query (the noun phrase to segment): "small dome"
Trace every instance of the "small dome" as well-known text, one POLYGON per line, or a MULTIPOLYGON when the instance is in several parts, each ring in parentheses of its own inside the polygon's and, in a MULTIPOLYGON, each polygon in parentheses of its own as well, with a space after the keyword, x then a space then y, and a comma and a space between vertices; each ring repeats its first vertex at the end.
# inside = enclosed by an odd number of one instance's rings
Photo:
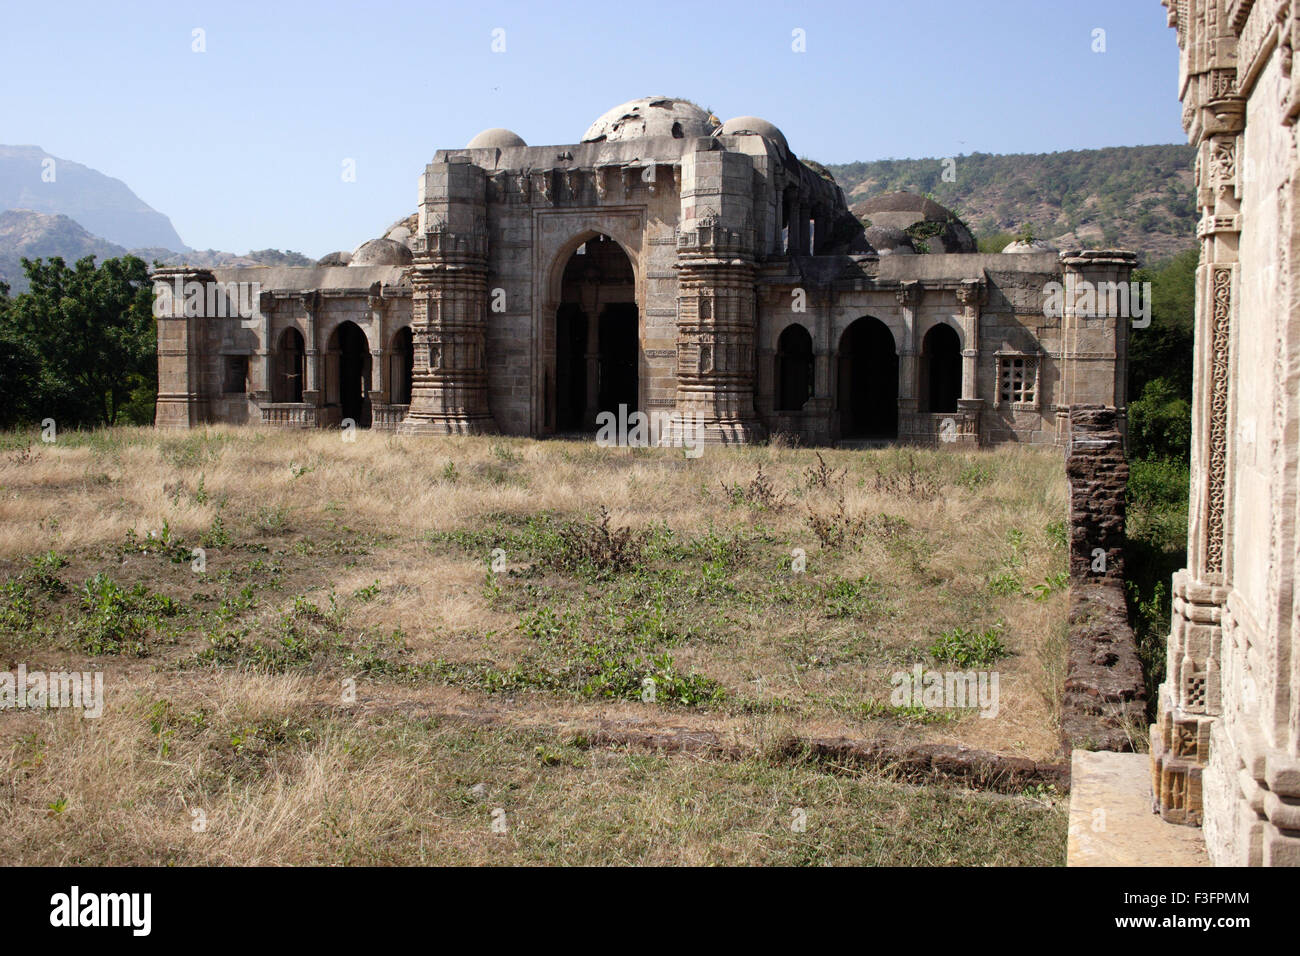
POLYGON ((479 133, 470 140, 466 148, 472 149, 483 148, 498 148, 523 147, 527 145, 525 141, 512 131, 502 128, 490 128, 479 133))
POLYGON ((1004 247, 1003 253, 1011 254, 1056 253, 1058 249, 1045 241, 1038 239, 1017 240, 1004 247))
POLYGON ((728 120, 722 124, 719 135, 757 135, 776 143, 783 151, 789 152, 788 144, 784 135, 776 126, 761 118, 750 116, 740 116, 728 120))
POLYGON ((349 266, 385 266, 410 264, 413 260, 412 252, 405 244, 386 238, 370 240, 360 245, 352 254, 349 266))
POLYGON ((909 235, 902 230, 893 227, 873 225, 865 230, 865 235, 868 241, 881 256, 896 254, 903 255, 916 255, 916 250, 909 235))
POLYGON ((348 265, 352 257, 351 253, 344 251, 336 251, 328 254, 317 261, 317 266, 344 266, 348 265))
POLYGON ((646 97, 625 103, 606 112, 593 123, 582 137, 582 142, 616 142, 651 137, 687 138, 709 136, 717 126, 716 121, 700 107, 686 100, 663 97, 646 97))

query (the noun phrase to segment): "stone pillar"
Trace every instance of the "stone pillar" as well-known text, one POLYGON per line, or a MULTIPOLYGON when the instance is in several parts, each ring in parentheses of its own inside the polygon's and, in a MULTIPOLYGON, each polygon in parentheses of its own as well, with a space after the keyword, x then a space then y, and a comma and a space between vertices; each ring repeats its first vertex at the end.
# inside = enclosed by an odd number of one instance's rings
POLYGON ((387 403, 385 384, 387 358, 389 354, 387 347, 387 331, 385 319, 388 302, 381 295, 373 291, 368 297, 367 301, 371 316, 371 324, 374 331, 374 337, 371 343, 371 386, 369 396, 373 407, 378 404, 387 403))
POLYGON ((316 290, 309 290, 298 297, 306 317, 305 354, 305 385, 303 393, 303 401, 307 406, 319 407, 324 404, 324 381, 321 368, 321 349, 318 340, 317 316, 320 306, 320 296, 316 290))
POLYGON ((202 326, 206 295, 188 296, 187 290, 206 289, 207 284, 216 280, 207 270, 174 268, 159 270, 151 275, 154 285, 154 311, 157 321, 158 390, 154 424, 160 428, 190 428, 206 420, 206 401, 202 384, 202 370, 207 359, 202 326), (186 307, 187 296, 196 306, 186 307))
POLYGON ((269 292, 261 292, 258 307, 260 321, 259 342, 256 353, 260 369, 260 378, 261 388, 255 391, 252 397, 259 405, 272 402, 275 398, 274 376, 275 372, 274 357, 274 344, 272 336, 272 315, 276 306, 275 296, 269 292))
POLYGON ((982 404, 979 398, 977 374, 979 351, 980 308, 985 290, 982 282, 964 282, 957 288, 957 299, 962 308, 961 323, 963 333, 961 402, 982 404))
POLYGON ((916 311, 922 299, 923 292, 920 281, 909 281, 903 283, 895 292, 897 302, 901 307, 904 329, 899 356, 898 427, 900 436, 925 434, 926 430, 918 427, 916 420, 919 410, 919 368, 916 311))
POLYGON ((754 404, 755 352, 757 312, 752 216, 752 163, 748 155, 717 150, 715 141, 683 158, 682 211, 678 242, 678 314, 677 411, 688 423, 703 422, 706 443, 743 443, 758 440, 765 435, 754 404))
POLYGON ((1204 818, 1203 771, 1210 759, 1212 731, 1223 711, 1220 678, 1224 615, 1230 590, 1227 561, 1232 502, 1224 491, 1230 469, 1230 331, 1236 317, 1233 300, 1240 225, 1236 162, 1246 105, 1236 90, 1236 34, 1218 0, 1193 0, 1198 8, 1183 24, 1176 9, 1171 8, 1171 21, 1179 28, 1185 127, 1198 150, 1195 169, 1202 250, 1197 275, 1191 488, 1189 507, 1188 567, 1174 576, 1172 618, 1166 658, 1166 681, 1160 686, 1157 721, 1151 730, 1151 758, 1156 807, 1165 820, 1199 825, 1204 818))
POLYGON ((495 433, 497 429, 489 409, 485 349, 487 310, 486 174, 483 169, 464 160, 429 164, 420 183, 419 230, 412 269, 412 328, 414 353, 412 395, 409 410, 398 431, 404 434, 450 434, 495 433))

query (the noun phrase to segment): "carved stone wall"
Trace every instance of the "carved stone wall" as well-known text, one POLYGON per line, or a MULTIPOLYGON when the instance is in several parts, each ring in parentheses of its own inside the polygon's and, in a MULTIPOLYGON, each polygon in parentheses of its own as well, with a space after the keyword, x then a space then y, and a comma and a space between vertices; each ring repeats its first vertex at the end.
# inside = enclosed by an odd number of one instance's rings
POLYGON ((1208 853, 1216 864, 1295 865, 1300 863, 1300 672, 1297 666, 1297 611, 1293 589, 1297 559, 1297 458, 1300 454, 1300 306, 1295 300, 1291 251, 1298 234, 1293 197, 1297 165, 1294 119, 1300 114, 1300 87, 1292 70, 1292 52, 1300 32, 1293 0, 1163 0, 1178 35, 1183 123, 1197 151, 1196 178, 1202 252, 1197 284, 1192 460, 1187 568, 1175 575, 1165 683, 1160 688, 1158 719, 1152 730, 1153 783, 1159 812, 1169 821, 1204 824, 1208 853))

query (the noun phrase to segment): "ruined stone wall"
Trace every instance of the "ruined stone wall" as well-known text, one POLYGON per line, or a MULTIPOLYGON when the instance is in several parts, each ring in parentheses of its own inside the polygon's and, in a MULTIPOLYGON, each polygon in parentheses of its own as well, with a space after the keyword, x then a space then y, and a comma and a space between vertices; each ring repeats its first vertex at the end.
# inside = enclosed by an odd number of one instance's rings
POLYGON ((1129 469, 1123 450, 1117 409, 1099 405, 1075 405, 1069 409, 1069 442, 1066 457, 1069 496, 1068 511, 1070 598, 1067 668, 1062 705, 1062 736, 1067 753, 1075 747, 1093 750, 1133 751, 1145 716, 1146 696, 1143 674, 1127 612, 1124 588, 1125 495, 1129 469))

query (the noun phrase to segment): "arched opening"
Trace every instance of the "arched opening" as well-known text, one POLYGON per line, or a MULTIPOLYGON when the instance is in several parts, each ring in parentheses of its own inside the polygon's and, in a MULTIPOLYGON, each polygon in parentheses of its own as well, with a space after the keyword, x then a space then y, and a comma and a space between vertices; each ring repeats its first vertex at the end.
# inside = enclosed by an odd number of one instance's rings
POLYGON ((839 401, 841 438, 892 439, 897 437, 899 362, 892 333, 884 323, 875 318, 863 317, 852 323, 841 337, 839 356, 839 401))
POLYGON ((630 259, 614 240, 599 234, 583 243, 571 256, 562 274, 560 302, 555 319, 554 430, 561 433, 593 430, 598 412, 609 411, 619 415, 619 405, 626 405, 628 415, 639 408, 639 312, 635 300, 635 277, 630 259))
POLYGON ((330 378, 327 396, 330 404, 337 404, 341 420, 350 419, 360 428, 370 428, 371 414, 369 393, 371 382, 371 359, 365 334, 354 322, 346 321, 336 327, 330 338, 328 349, 330 361, 330 378))
POLYGON ((303 336, 296 328, 288 328, 281 335, 275 358, 274 377, 272 384, 272 401, 282 403, 301 403, 303 399, 305 364, 305 352, 303 336))
POLYGON ((395 333, 391 341, 389 363, 389 385, 390 403, 397 405, 409 405, 411 398, 411 392, 413 365, 413 338, 410 326, 404 326, 395 333))
POLYGON ((775 375, 777 386, 778 411, 800 411, 813 394, 814 376, 814 360, 811 336, 802 324, 793 323, 781 333, 777 343, 775 375))
POLYGON ((933 413, 957 412, 961 388, 962 365, 961 346, 957 332, 949 325, 939 324, 930 329, 923 340, 921 370, 920 395, 926 404, 921 410, 933 413))

